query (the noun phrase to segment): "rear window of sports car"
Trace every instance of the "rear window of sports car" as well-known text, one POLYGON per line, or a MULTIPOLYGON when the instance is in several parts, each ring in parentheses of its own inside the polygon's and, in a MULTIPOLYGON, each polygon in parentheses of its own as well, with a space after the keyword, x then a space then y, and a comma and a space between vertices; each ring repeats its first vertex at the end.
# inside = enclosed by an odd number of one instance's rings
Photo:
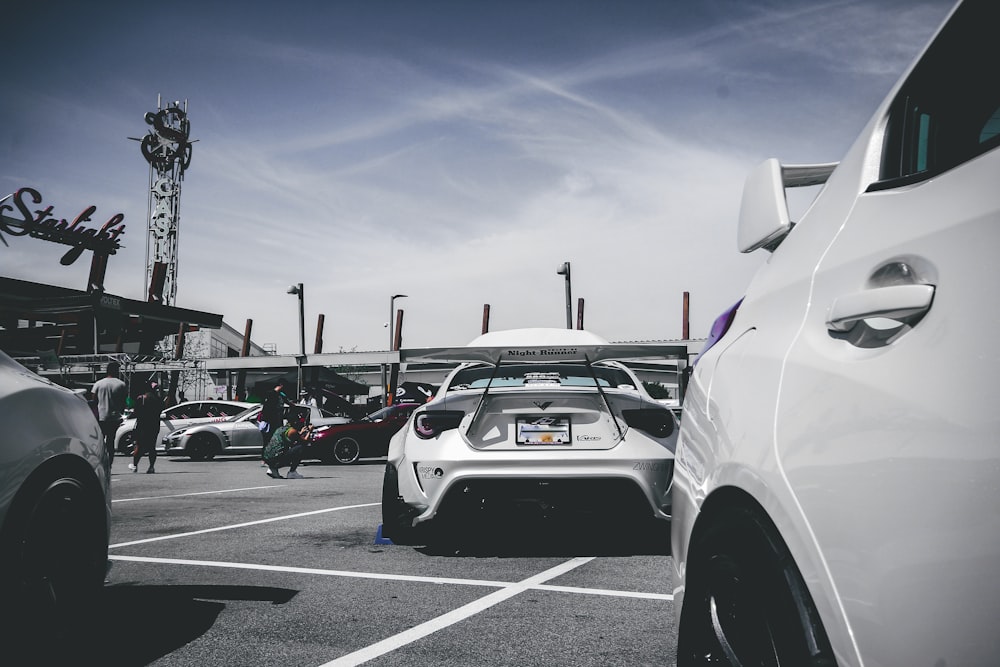
MULTIPOLYGON (((565 386, 595 386, 593 377, 584 364, 513 364, 502 365, 491 383, 490 379, 494 371, 492 366, 479 366, 467 368, 457 372, 448 388, 448 391, 484 388, 489 384, 491 388, 523 386, 532 383, 565 386)), ((593 373, 602 387, 634 386, 634 382, 630 376, 620 369, 601 366, 593 366, 593 373)))

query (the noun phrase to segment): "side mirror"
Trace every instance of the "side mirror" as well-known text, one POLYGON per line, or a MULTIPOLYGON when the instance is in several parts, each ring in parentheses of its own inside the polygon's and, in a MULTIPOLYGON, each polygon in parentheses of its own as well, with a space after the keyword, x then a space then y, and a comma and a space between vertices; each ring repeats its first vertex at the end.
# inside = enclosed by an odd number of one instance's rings
POLYGON ((806 165, 782 165, 777 159, 771 158, 760 164, 750 172, 744 186, 737 231, 737 245, 740 252, 748 253, 763 247, 772 252, 789 233, 794 225, 790 219, 785 191, 786 187, 799 187, 824 184, 839 163, 830 163, 806 165))

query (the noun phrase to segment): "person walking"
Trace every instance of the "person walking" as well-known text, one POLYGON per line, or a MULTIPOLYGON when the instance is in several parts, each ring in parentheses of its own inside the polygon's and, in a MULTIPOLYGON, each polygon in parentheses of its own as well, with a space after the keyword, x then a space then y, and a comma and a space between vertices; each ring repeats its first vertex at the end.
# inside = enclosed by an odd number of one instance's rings
POLYGON ((266 394, 263 400, 261 412, 258 420, 262 436, 262 460, 264 450, 269 443, 273 435, 283 424, 284 408, 287 398, 283 392, 284 380, 279 378, 271 391, 266 394))
POLYGON ((108 455, 110 469, 114 459, 115 437, 117 429, 121 425, 127 397, 127 388, 125 382, 120 379, 120 363, 111 360, 107 365, 105 377, 95 382, 91 390, 96 398, 98 408, 97 415, 108 455))
POLYGON ((271 478, 282 479, 279 468, 288 466, 289 470, 285 478, 290 479, 303 479, 302 475, 296 471, 308 443, 312 438, 312 426, 308 425, 299 430, 290 425, 278 428, 264 449, 264 461, 267 466, 266 474, 271 478))
POLYGON ((129 469, 136 473, 143 454, 148 454, 149 465, 146 472, 150 474, 155 473, 155 464, 157 456, 156 445, 160 430, 161 414, 164 408, 164 402, 160 396, 156 383, 148 383, 146 391, 137 398, 135 408, 136 423, 134 433, 133 461, 129 465, 129 469))

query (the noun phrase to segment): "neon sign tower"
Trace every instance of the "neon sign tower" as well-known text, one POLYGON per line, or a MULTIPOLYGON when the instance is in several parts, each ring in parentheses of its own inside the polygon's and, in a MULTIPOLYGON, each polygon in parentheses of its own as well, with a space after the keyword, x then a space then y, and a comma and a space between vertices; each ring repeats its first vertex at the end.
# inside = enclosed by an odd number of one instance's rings
POLYGON ((173 306, 177 289, 179 210, 181 186, 185 172, 191 161, 192 143, 189 138, 190 126, 187 116, 187 101, 168 103, 165 107, 158 95, 157 111, 145 113, 145 122, 152 127, 140 141, 142 154, 149 164, 148 232, 144 289, 148 301, 173 306))

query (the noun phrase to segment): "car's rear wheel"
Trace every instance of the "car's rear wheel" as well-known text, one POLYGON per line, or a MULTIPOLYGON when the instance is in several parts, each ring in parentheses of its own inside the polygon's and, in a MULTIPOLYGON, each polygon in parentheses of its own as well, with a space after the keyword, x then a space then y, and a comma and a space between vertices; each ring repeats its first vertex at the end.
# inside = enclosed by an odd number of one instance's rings
POLYGON ((81 473, 64 470, 51 470, 25 484, 11 506, 0 545, 4 605, 16 611, 18 623, 26 624, 27 630, 39 623, 59 628, 78 623, 93 605, 102 584, 107 562, 107 532, 102 494, 98 491, 94 480, 85 480, 81 473))
POLYGON ((130 431, 123 434, 118 443, 118 453, 132 455, 135 443, 135 431, 130 431))
POLYGON ((389 539, 398 544, 406 544, 412 541, 416 532, 412 525, 413 509, 403 501, 399 495, 398 478, 398 473, 394 465, 388 463, 384 475, 381 506, 382 514, 382 536, 389 539))
POLYGON ((191 459, 196 461, 213 459, 218 450, 218 444, 215 437, 207 433, 199 433, 192 435, 186 447, 186 453, 191 459))
POLYGON ((754 510, 736 507, 713 517, 708 528, 695 537, 689 553, 686 588, 678 637, 678 667, 709 665, 733 665, 832 667, 836 665, 827 637, 808 590, 784 543, 771 523, 754 510))
POLYGON ((354 463, 359 459, 360 453, 360 448, 359 444, 355 439, 348 437, 343 437, 336 441, 333 448, 334 459, 340 464, 350 464, 354 463))

